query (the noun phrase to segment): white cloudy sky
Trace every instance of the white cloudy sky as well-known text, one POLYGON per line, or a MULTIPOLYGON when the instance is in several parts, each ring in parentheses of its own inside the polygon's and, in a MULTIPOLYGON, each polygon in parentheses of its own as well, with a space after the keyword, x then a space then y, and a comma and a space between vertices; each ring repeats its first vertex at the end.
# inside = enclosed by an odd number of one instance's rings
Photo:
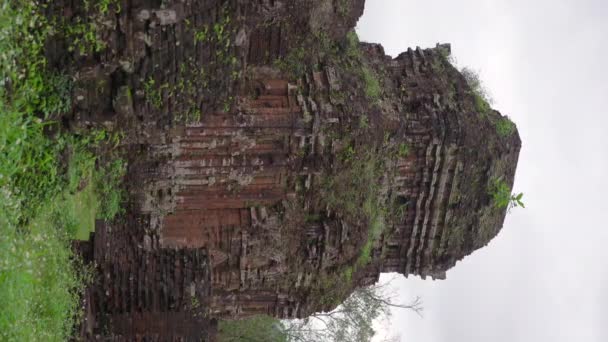
POLYGON ((479 70, 495 101, 495 108, 508 115, 517 123, 523 143, 514 190, 524 192, 527 209, 513 211, 507 218, 502 232, 485 248, 471 255, 449 272, 446 281, 423 281, 418 278, 400 278, 393 282, 403 300, 419 295, 424 299, 424 319, 409 312, 395 312, 387 330, 391 334, 399 334, 403 341, 428 342, 549 341, 608 342, 608 15, 608 0, 459 0, 367 0, 366 10, 357 29, 362 40, 382 43, 387 53, 394 56, 410 47, 432 47, 438 42, 452 42, 452 51, 461 66, 469 66, 479 70))

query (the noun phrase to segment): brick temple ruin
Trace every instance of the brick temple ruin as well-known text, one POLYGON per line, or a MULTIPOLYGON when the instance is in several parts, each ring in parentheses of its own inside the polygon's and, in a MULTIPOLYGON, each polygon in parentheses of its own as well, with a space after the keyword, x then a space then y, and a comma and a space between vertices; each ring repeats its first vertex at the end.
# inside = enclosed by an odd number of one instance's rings
MULTIPOLYGON (((125 183, 129 194, 126 215, 112 222, 99 222, 89 241, 79 245, 84 256, 96 266, 96 280, 85 293, 85 320, 80 333, 83 339, 213 340, 214 319, 237 319, 261 313, 281 318, 302 317, 335 307, 357 287, 375 283, 382 271, 442 279, 455 263, 486 244, 500 231, 507 211, 495 207, 487 190, 491 180, 502 179, 512 186, 521 143, 517 131, 498 135, 495 124, 504 118, 495 110, 482 111, 464 76, 449 63, 450 46, 446 44, 430 49, 410 49, 395 58, 387 57, 380 45, 355 41, 352 31, 363 11, 364 1, 226 0, 120 0, 120 11, 111 11, 100 19, 105 49, 89 56, 70 55, 75 82, 72 129, 100 125, 125 133, 123 144, 129 164, 125 183)), ((67 18, 90 13, 58 2, 49 11, 62 11, 67 18)), ((49 45, 49 55, 61 66, 62 41, 49 45)))

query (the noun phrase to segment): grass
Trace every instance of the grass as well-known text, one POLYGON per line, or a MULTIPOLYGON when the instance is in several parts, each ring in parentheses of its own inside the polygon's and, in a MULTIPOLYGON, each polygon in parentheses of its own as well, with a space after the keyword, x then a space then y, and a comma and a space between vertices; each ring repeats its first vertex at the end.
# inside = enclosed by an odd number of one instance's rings
POLYGON ((102 131, 77 136, 61 130, 56 121, 70 109, 70 78, 49 72, 43 52, 45 40, 53 29, 45 18, 38 12, 39 6, 35 1, 20 1, 0 0, 0 108, 0 219, 0 341, 63 341, 69 339, 80 316, 79 297, 89 277, 89 273, 71 249, 71 241, 76 238, 85 238, 92 229, 96 218, 108 219, 120 212, 121 193, 120 182, 124 169, 124 162, 102 162, 95 153, 102 147, 116 147, 116 140, 102 131))
POLYGON ((218 326, 218 341, 223 342, 258 341, 281 342, 287 342, 289 339, 284 327, 280 320, 266 315, 257 315, 245 319, 237 320, 220 320, 218 326))
POLYGON ((378 79, 373 70, 363 64, 361 71, 361 76, 364 83, 365 90, 365 94, 368 99, 374 102, 378 101, 380 97, 381 93, 381 88, 378 79))
POLYGON ((82 290, 86 281, 86 273, 71 252, 69 239, 63 224, 75 225, 77 223, 64 218, 61 222, 56 219, 62 215, 54 206, 40 213, 26 226, 19 230, 12 228, 8 222, 2 222, 2 233, 0 239, 0 341, 63 341, 68 339, 77 321, 79 313, 79 294, 82 290))
POLYGON ((470 88, 470 93, 473 97, 475 107, 479 113, 484 114, 488 113, 491 109, 492 99, 489 93, 483 84, 477 72, 469 68, 464 67, 461 71, 461 73, 465 79, 470 88))
POLYGON ((70 236, 78 240, 88 240, 90 233, 94 231, 95 225, 95 221, 99 208, 99 200, 97 195, 93 186, 89 185, 82 190, 74 194, 67 194, 62 196, 59 200, 60 200, 62 212, 72 217, 68 218, 74 223, 73 229, 70 233, 70 236))
POLYGON ((150 76, 144 84, 144 88, 146 101, 157 109, 160 109, 163 105, 162 94, 162 90, 168 86, 162 84, 159 88, 155 86, 155 80, 150 76))
POLYGON ((410 152, 410 150, 409 145, 405 143, 401 143, 398 148, 398 155, 400 158, 404 158, 408 156, 410 152))
POLYGON ((356 267, 363 267, 371 262, 371 253, 374 245, 379 239, 386 228, 386 223, 385 218, 387 214, 386 208, 380 202, 380 197, 378 193, 378 184, 370 184, 368 187, 368 196, 365 200, 363 207, 363 211, 368 219, 369 224, 367 240, 361 249, 359 256, 356 262, 356 267))
POLYGON ((516 125, 509 119, 510 118, 505 116, 497 121, 495 124, 496 131, 500 137, 507 137, 514 133, 516 130, 516 125))
POLYGON ((324 187, 324 199, 331 208, 339 208, 349 217, 358 218, 366 222, 368 227, 367 237, 360 251, 354 267, 350 267, 344 270, 342 276, 345 280, 350 281, 354 272, 358 269, 367 265, 371 260, 371 255, 374 245, 386 228, 386 217, 388 213, 380 193, 380 184, 379 179, 382 175, 383 164, 380 156, 371 149, 361 147, 359 150, 348 144, 339 155, 341 162, 345 164, 345 170, 328 179, 324 187))

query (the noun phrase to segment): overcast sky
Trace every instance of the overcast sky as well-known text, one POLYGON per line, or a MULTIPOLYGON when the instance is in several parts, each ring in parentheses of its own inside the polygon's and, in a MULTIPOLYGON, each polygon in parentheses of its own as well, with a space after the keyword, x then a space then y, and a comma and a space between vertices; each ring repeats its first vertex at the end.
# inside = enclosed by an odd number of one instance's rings
POLYGON ((438 42, 449 42, 459 65, 477 69, 495 101, 494 108, 511 117, 518 126, 523 143, 516 178, 515 191, 523 193, 527 209, 516 208, 508 215, 502 232, 487 247, 476 252, 450 270, 444 282, 399 277, 394 283, 403 301, 417 295, 422 297, 425 306, 424 319, 409 312, 395 312, 387 330, 392 334, 400 334, 402 341, 427 342, 551 341, 608 342, 608 1, 604 0, 507 0, 367 0, 366 10, 357 28, 361 40, 382 43, 388 55, 394 56, 410 47, 433 47, 438 42))

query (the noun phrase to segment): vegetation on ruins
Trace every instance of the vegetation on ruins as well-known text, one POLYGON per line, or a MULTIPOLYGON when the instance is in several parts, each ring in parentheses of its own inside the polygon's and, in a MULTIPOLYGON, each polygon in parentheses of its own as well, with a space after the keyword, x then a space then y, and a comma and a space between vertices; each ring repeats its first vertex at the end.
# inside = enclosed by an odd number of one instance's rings
POLYGON ((402 142, 399 146, 398 152, 398 156, 402 158, 404 158, 408 156, 410 152, 409 146, 407 144, 403 143, 402 142))
MULTIPOLYGON (((350 220, 365 227, 365 237, 362 244, 358 247, 358 253, 353 263, 334 273, 320 275, 313 297, 325 306, 334 307, 342 302, 353 289, 354 274, 368 266, 372 261, 372 254, 384 234, 391 233, 387 228, 403 217, 407 203, 403 203, 393 196, 395 194, 388 195, 382 189, 388 186, 385 182, 388 170, 392 169, 389 164, 393 162, 393 158, 403 158, 409 155, 409 146, 404 143, 392 146, 389 134, 385 134, 383 142, 380 147, 364 146, 355 147, 352 140, 359 133, 354 132, 345 138, 347 142, 338 155, 339 163, 337 167, 339 171, 324 180, 318 199, 331 210, 342 212, 350 220)), ((367 127, 359 126, 360 134, 365 134, 367 127)))
POLYGON ((496 132, 497 130, 498 135, 502 137, 506 137, 512 134, 516 131, 516 125, 510 120, 508 116, 505 116, 497 121, 495 124, 496 132))
POLYGON ((192 35, 195 44, 203 46, 213 53, 207 66, 189 57, 178 66, 178 78, 165 80, 157 79, 150 75, 143 84, 146 102, 156 109, 161 110, 165 104, 163 99, 171 99, 173 106, 172 115, 175 123, 199 123, 205 111, 221 110, 227 113, 234 104, 235 97, 229 94, 232 83, 239 78, 240 74, 238 70, 239 61, 236 56, 233 42, 235 30, 229 4, 225 3, 218 14, 219 18, 213 25, 203 24, 197 25, 188 19, 184 19, 188 33, 192 35), (221 79, 212 77, 215 67, 228 76, 221 79))
POLYGON ((106 44, 102 38, 102 29, 104 25, 104 17, 110 13, 121 13, 121 8, 119 0, 84 0, 82 6, 83 14, 74 16, 70 21, 64 16, 58 16, 53 18, 52 26, 54 31, 65 38, 69 51, 77 52, 83 56, 91 55, 102 51, 106 48, 106 44))
POLYGON ((365 85, 365 93, 368 98, 373 101, 377 101, 380 97, 381 91, 380 85, 377 77, 373 74, 374 72, 368 67, 363 67, 361 70, 361 74, 363 81, 365 85))
POLYGON ((72 251, 70 241, 75 238, 87 238, 96 218, 109 220, 120 212, 123 194, 119 189, 125 167, 117 152, 120 136, 101 130, 76 134, 64 131, 59 123, 61 115, 71 110, 71 79, 48 70, 43 50, 47 38, 58 31, 40 12, 42 5, 35 1, 15 1, 1 0, 0 5, 0 103, 0 225, 0 340, 31 341, 35 340, 56 341, 67 340, 80 316, 79 296, 89 278, 89 273, 72 251), (99 150, 106 151, 104 159, 97 157, 99 150))
MULTIPOLYGON (((486 114, 490 112, 493 101, 490 93, 484 85, 478 72, 468 67, 460 68, 460 72, 465 79, 470 89, 469 94, 473 96, 475 108, 481 114, 486 114)), ((508 116, 506 116, 494 121, 494 124, 496 131, 500 137, 507 137, 516 131, 516 125, 512 122, 508 116)), ((439 51, 444 63, 448 63, 454 66, 458 65, 456 61, 447 49, 439 47, 439 51)), ((444 70, 444 65, 438 62, 434 62, 434 67, 438 70, 444 70)))
POLYGON ((373 325, 375 321, 390 317, 390 308, 397 308, 411 310, 419 315, 423 312, 422 301, 417 297, 412 302, 405 304, 396 303, 392 294, 388 292, 388 284, 377 284, 367 287, 358 288, 339 306, 331 312, 320 312, 303 319, 289 320, 282 321, 268 316, 255 316, 247 319, 237 320, 226 320, 220 321, 218 332, 219 341, 224 342, 240 341, 305 342, 327 341, 342 342, 358 341, 363 342, 371 341, 375 334, 373 325))
POLYGON ((238 320, 220 320, 218 328, 218 338, 219 342, 235 342, 248 341, 255 342, 260 341, 285 342, 289 341, 285 327, 280 320, 269 316, 261 315, 257 315, 249 318, 238 320))
POLYGON ((146 101, 157 109, 159 109, 163 106, 162 95, 162 89, 168 88, 168 84, 163 84, 159 86, 156 86, 156 81, 151 77, 149 77, 144 84, 144 92, 145 90, 146 101))
MULTIPOLYGON (((375 70, 366 62, 362 55, 359 44, 359 40, 356 32, 352 30, 348 32, 344 41, 336 42, 332 39, 324 32, 317 32, 306 38, 297 46, 292 48, 285 57, 278 58, 274 61, 274 65, 292 78, 295 79, 302 77, 307 71, 311 71, 312 67, 319 69, 321 65, 330 64, 333 66, 355 75, 359 78, 363 87, 364 94, 372 103, 376 103, 380 98, 382 91, 381 85, 375 70)), ((333 94, 333 97, 342 97, 344 94, 333 94)))
MULTIPOLYGON (((473 96, 476 109, 480 114, 486 114, 492 110, 491 105, 493 101, 488 90, 484 86, 480 78, 479 73, 469 68, 466 67, 461 69, 461 73, 467 82, 471 90, 470 94, 473 96)), ((516 125, 512 122, 508 116, 506 116, 494 121, 493 120, 496 131, 500 137, 507 137, 516 131, 516 125)))
POLYGON ((484 114, 491 110, 492 99, 488 91, 484 86, 479 76, 479 73, 472 69, 465 67, 461 69, 461 73, 465 79, 467 83, 471 89, 471 95, 473 95, 476 109, 481 113, 484 114))
POLYGON ((500 208, 507 208, 508 211, 515 207, 519 207, 526 208, 522 201, 523 193, 511 193, 511 190, 504 180, 499 178, 491 180, 490 185, 488 191, 491 196, 495 207, 500 208))

